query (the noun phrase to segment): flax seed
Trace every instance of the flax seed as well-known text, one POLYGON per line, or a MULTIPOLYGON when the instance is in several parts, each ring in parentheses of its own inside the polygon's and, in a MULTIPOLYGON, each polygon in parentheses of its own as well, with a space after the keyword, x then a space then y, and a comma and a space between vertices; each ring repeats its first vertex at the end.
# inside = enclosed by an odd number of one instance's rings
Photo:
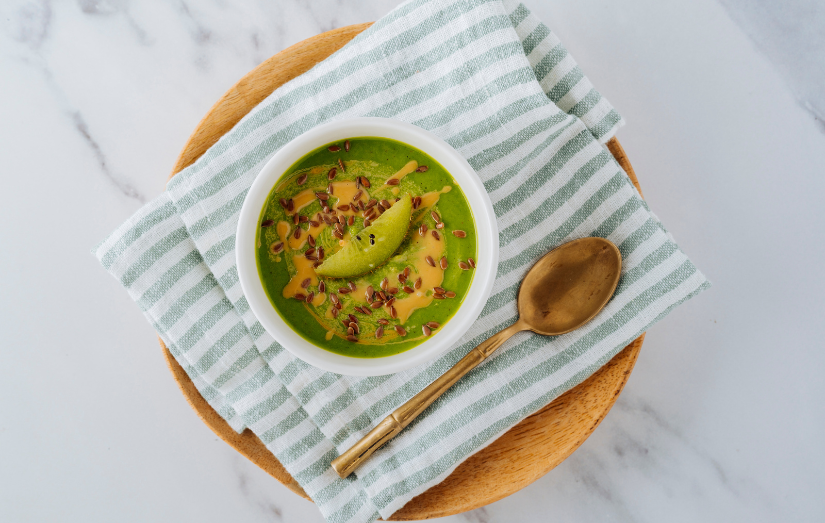
POLYGON ((429 337, 431 334, 431 329, 426 325, 422 325, 422 331, 425 336, 429 337))
POLYGON ((428 166, 424 165, 420 165, 416 170, 418 172, 427 172, 428 170, 428 166))
POLYGON ((426 263, 431 266, 434 267, 436 266, 434 261, 432 257, 428 255, 425 258, 426 263))
POLYGON ((434 293, 440 294, 444 294, 446 291, 442 287, 438 287, 438 286, 433 288, 434 293))
POLYGON ((348 217, 347 222, 348 226, 353 226, 355 222, 354 215, 353 217, 352 215, 348 217))
POLYGON ((393 186, 395 186, 399 185, 400 181, 401 180, 396 178, 392 178, 387 180, 386 185, 393 186))
POLYGON ((295 231, 293 235, 295 239, 300 239, 302 233, 302 229, 300 227, 296 227, 295 231))
POLYGON ((316 192, 315 195, 318 199, 323 201, 325 202, 329 199, 330 195, 324 192, 316 192))
POLYGON ((468 264, 462 261, 459 261, 458 266, 463 270, 469 270, 469 268, 470 268, 468 264))
POLYGON ((407 333, 405 329, 399 325, 396 325, 394 328, 399 335, 402 336, 406 336, 407 333))
POLYGON ((352 198, 352 201, 358 201, 363 194, 363 192, 362 190, 358 190, 352 198))
POLYGON ((299 185, 303 185, 306 181, 308 176, 307 173, 305 173, 301 175, 296 179, 296 184, 299 185))
POLYGON ((467 263, 468 261, 469 266, 473 268, 476 268, 476 264, 474 259, 472 258, 468 258, 467 263))
POLYGON ((445 299, 445 296, 442 294, 434 294, 431 296, 435 299, 437 299, 441 300, 445 299))
POLYGON ((316 246, 316 242, 313 236, 310 234, 307 239, 308 244, 312 247, 314 247, 316 246))
POLYGON ((287 203, 287 209, 290 213, 291 212, 294 210, 294 203, 293 199, 290 198, 287 203))
POLYGON ((370 188, 371 186, 370 182, 369 181, 366 177, 361 177, 360 180, 361 180, 361 184, 366 188, 370 188))
POLYGON ((358 338, 354 336, 350 335, 349 334, 346 338, 348 341, 356 343, 358 342, 358 338))
POLYGON ((433 237, 437 240, 440 240, 440 236, 436 230, 432 230, 431 233, 433 237))
POLYGON ((336 145, 333 145, 327 148, 331 152, 337 152, 341 150, 341 148, 340 147, 336 145))
POLYGON ((274 220, 270 219, 268 220, 266 220, 261 223, 261 227, 264 228, 272 226, 274 224, 274 220))
POLYGON ((437 322, 431 321, 432 322, 427 322, 426 324, 430 329, 434 330, 439 328, 440 326, 441 325, 437 322))
POLYGON ((440 261, 440 266, 442 270, 446 270, 448 266, 448 262, 446 257, 442 257, 440 261))
POLYGON ((351 292, 351 290, 347 287, 340 287, 337 292, 341 294, 347 294, 351 292))
POLYGON ((385 303, 381 300, 378 300, 371 303, 370 307, 374 309, 380 308, 385 303))
POLYGON ((388 280, 386 277, 381 281, 380 286, 380 287, 382 290, 386 290, 388 287, 388 280))
POLYGON ((300 286, 305 289, 308 288, 311 282, 311 278, 306 278, 301 282, 300 286))
POLYGON ((440 222, 436 224, 436 228, 439 229, 443 229, 445 225, 444 224, 443 222, 440 222))
POLYGON ((435 211, 431 211, 430 214, 433 220, 437 223, 441 221, 440 218, 440 217, 435 211))
POLYGON ((288 207, 288 203, 286 199, 282 198, 279 201, 279 202, 282 207, 282 208, 287 209, 288 207))
POLYGON ((342 204, 344 205, 339 205, 338 204, 337 209, 343 212, 349 211, 350 209, 350 205, 346 204, 342 204))
POLYGON ((456 297, 456 293, 452 291, 447 291, 444 295, 448 298, 454 298, 456 297))
POLYGON ((415 292, 414 289, 408 286, 404 286, 403 289, 403 291, 409 294, 413 294, 415 292))
POLYGON ((279 252, 283 251, 285 245, 281 242, 276 242, 278 243, 274 243, 271 247, 271 251, 275 254, 279 253, 279 252))
POLYGON ((301 301, 305 301, 307 296, 301 293, 295 293, 293 297, 298 300, 301 301))
POLYGON ((311 303, 313 300, 315 296, 314 292, 309 292, 309 294, 307 296, 306 301, 307 303, 311 303))
POLYGON ((466 232, 462 230, 455 230, 451 232, 455 237, 460 238, 465 238, 466 236, 466 232))
POLYGON ((380 201, 380 205, 385 209, 388 210, 391 206, 391 204, 385 199, 384 199, 380 201))
POLYGON ((414 288, 419 290, 422 285, 422 278, 420 277, 415 281, 414 288))
POLYGON ((325 282, 321 281, 318 287, 319 293, 325 293, 326 289, 326 287, 325 282))
POLYGON ((378 323, 382 325, 389 325, 389 320, 388 320, 384 318, 381 318, 377 320, 378 323))
POLYGON ((390 315, 393 319, 397 318, 397 312, 395 308, 396 307, 390 306, 390 315))
POLYGON ((323 260, 324 258, 325 250, 324 252, 323 246, 319 246, 317 251, 319 260, 323 260))
POLYGON ((346 172, 346 169, 342 160, 340 159, 342 158, 338 158, 338 164, 342 172, 346 172))
POLYGON ((379 325, 375 332, 375 337, 378 339, 380 339, 383 335, 384 330, 382 325, 379 325))

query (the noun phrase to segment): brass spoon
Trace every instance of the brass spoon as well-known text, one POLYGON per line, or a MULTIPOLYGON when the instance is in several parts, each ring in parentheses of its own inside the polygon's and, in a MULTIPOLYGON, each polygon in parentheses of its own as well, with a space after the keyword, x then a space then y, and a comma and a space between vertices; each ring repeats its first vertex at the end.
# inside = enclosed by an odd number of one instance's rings
POLYGON ((374 452, 395 436, 457 381, 489 356, 510 337, 520 331, 529 330, 541 335, 560 335, 579 328, 593 318, 610 300, 619 281, 622 261, 618 248, 608 240, 596 237, 589 237, 565 243, 545 255, 529 270, 520 287, 517 302, 520 317, 516 323, 494 335, 475 348, 440 377, 392 413, 351 448, 332 461, 332 466, 342 479, 347 477, 374 452))

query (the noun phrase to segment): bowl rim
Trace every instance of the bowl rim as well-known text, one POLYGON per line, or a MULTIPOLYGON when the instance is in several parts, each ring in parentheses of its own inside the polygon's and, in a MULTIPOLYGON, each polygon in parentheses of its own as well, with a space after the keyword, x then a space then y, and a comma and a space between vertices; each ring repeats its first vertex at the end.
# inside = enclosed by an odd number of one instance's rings
POLYGON ((240 284, 252 312, 267 332, 282 346, 299 359, 323 370, 350 376, 376 376, 396 373, 433 360, 445 352, 464 335, 480 314, 492 290, 498 264, 499 251, 497 224, 491 201, 480 179, 465 158, 446 142, 429 131, 402 121, 375 117, 358 117, 338 120, 319 125, 295 138, 280 149, 266 162, 247 192, 240 214, 236 234, 236 262, 240 284), (445 326, 419 345, 399 354, 378 358, 359 358, 330 352, 304 339, 287 324, 269 300, 258 274, 256 247, 259 217, 271 191, 283 174, 297 161, 311 151, 328 143, 361 137, 378 137, 396 140, 425 152, 436 160, 449 172, 465 194, 475 221, 477 237, 477 258, 483 262, 477 265, 473 280, 461 305, 445 326))

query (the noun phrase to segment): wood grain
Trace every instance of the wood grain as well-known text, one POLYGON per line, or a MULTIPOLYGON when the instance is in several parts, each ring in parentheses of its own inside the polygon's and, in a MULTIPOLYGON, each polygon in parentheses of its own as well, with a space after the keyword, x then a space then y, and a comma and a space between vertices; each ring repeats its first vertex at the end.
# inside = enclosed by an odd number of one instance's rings
MULTIPOLYGON (((580 446, 604 418, 619 396, 634 366, 644 339, 643 334, 589 378, 511 429, 494 442, 465 461, 442 482, 413 499, 393 515, 392 520, 418 520, 446 516, 478 508, 503 498, 530 484, 554 468, 580 446)), ((191 164, 254 107, 281 85, 305 72, 340 48, 371 24, 365 23, 333 30, 305 40, 271 57, 240 80, 211 108, 188 140, 173 170, 172 175, 191 164)), ((202 398, 187 375, 161 341, 167 363, 186 400, 209 428, 235 449, 300 496, 309 499, 307 495, 275 457, 249 429, 238 435, 202 398)), ((642 194, 638 181, 626 154, 617 139, 608 141, 607 147, 642 194)))

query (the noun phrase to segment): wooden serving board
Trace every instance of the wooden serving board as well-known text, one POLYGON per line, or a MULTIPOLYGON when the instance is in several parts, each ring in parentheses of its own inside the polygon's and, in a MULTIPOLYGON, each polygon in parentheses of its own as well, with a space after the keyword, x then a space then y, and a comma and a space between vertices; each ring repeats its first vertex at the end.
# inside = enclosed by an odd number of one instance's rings
MULTIPOLYGON (((510 430, 493 443, 469 458, 442 482, 413 499, 393 515, 392 520, 418 520, 452 515, 481 507, 505 497, 527 486, 557 466, 582 444, 604 418, 620 394, 634 366, 644 339, 644 333, 592 376, 510 430)), ((372 24, 365 23, 332 30, 303 41, 271 57, 240 80, 215 104, 199 124, 187 142, 174 168, 172 175, 191 164, 254 107, 281 85, 305 72, 340 48, 372 24)), ((186 399, 199 416, 216 434, 250 460, 299 495, 309 499, 301 487, 249 429, 238 435, 202 398, 185 372, 161 342, 168 365, 186 399)), ((619 142, 614 138, 606 145, 641 193, 635 174, 619 142)))

